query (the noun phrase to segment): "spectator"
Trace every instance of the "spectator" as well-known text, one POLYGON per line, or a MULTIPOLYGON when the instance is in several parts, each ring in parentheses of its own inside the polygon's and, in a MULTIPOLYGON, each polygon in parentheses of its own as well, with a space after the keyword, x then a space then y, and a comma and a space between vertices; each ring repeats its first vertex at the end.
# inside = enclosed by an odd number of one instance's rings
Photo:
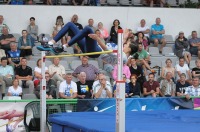
POLYGON ((142 32, 138 32, 137 34, 137 38, 136 42, 137 44, 140 43, 143 45, 143 49, 147 51, 148 51, 148 40, 144 38, 144 34, 142 32))
POLYGON ((200 79, 200 59, 198 59, 195 61, 196 67, 192 69, 192 76, 195 77, 199 77, 200 79))
POLYGON ((60 83, 60 82, 64 81, 65 75, 65 70, 64 66, 60 64, 60 59, 57 57, 53 59, 53 65, 52 63, 49 67, 49 73, 52 79, 57 82, 57 87, 59 87, 60 83))
POLYGON ((34 89, 34 84, 32 80, 33 76, 32 75, 32 71, 31 67, 27 66, 27 60, 26 58, 22 58, 21 61, 21 65, 15 68, 15 73, 16 79, 20 80, 19 81, 19 85, 23 88, 29 87, 29 93, 32 94, 34 89))
POLYGON ((160 4, 160 7, 163 7, 165 3, 165 0, 146 0, 146 1, 150 6, 151 7, 155 6, 154 5, 154 2, 156 4, 160 4))
MULTIPOLYGON (((42 63, 41 59, 38 59, 36 65, 37 65, 34 70, 34 85, 36 89, 38 85, 39 85, 40 81, 42 78, 42 63)), ((45 68, 45 72, 48 72, 48 68, 46 66, 45 68)))
POLYGON ((75 6, 79 5, 84 6, 84 2, 86 1, 82 0, 72 0, 72 4, 75 6))
POLYGON ((82 62, 82 64, 75 69, 72 75, 77 78, 79 76, 77 75, 81 73, 79 72, 85 72, 86 74, 86 81, 87 81, 92 84, 93 84, 94 81, 99 71, 94 65, 90 64, 88 64, 88 58, 87 56, 83 56, 81 60, 82 62))
POLYGON ((14 5, 24 5, 24 1, 22 0, 8 0, 7 3, 7 4, 14 5))
POLYGON ((32 39, 30 35, 29 36, 26 30, 22 30, 22 36, 19 38, 18 43, 18 48, 21 49, 21 54, 23 57, 27 57, 29 61, 32 57, 32 48, 34 45, 34 41, 32 41, 32 39))
POLYGON ((179 32, 179 37, 176 39, 175 44, 175 51, 177 56, 180 57, 184 57, 185 60, 188 65, 190 64, 191 59, 191 55, 189 51, 188 50, 189 44, 187 40, 184 36, 184 34, 181 30, 181 32, 179 32))
POLYGON ((135 58, 131 58, 130 60, 131 66, 129 68, 132 76, 134 73, 137 77, 137 81, 140 85, 141 88, 140 89, 141 93, 143 93, 143 89, 142 86, 143 84, 146 80, 145 76, 143 74, 143 69, 139 66, 137 66, 136 61, 136 59, 135 58))
POLYGON ((190 86, 191 85, 187 82, 186 81, 186 76, 183 72, 180 76, 180 80, 181 81, 177 82, 176 87, 176 94, 177 96, 181 96, 185 95, 185 91, 186 87, 190 86))
POLYGON ((0 15, 0 37, 2 35, 2 31, 3 27, 6 27, 9 31, 9 27, 4 23, 3 22, 4 20, 3 15, 0 15))
MULTIPOLYGON (((129 79, 131 75, 129 67, 126 65, 126 60, 123 60, 123 74, 125 74, 125 75, 128 80, 129 83, 130 80, 129 79)), ((115 65, 114 68, 112 75, 113 78, 116 82, 118 75, 118 65, 115 65)))
POLYGON ((151 71, 151 72, 155 72, 150 68, 150 65, 148 64, 150 60, 150 56, 147 51, 143 49, 143 46, 140 42, 138 45, 138 53, 137 51, 134 55, 133 53, 133 57, 136 59, 137 65, 138 65, 142 66, 144 71, 145 77, 147 73, 147 69, 151 71))
POLYGON ((106 79, 105 75, 101 74, 99 76, 99 80, 98 80, 94 82, 92 88, 93 86, 93 94, 96 99, 101 98, 112 98, 112 90, 110 82, 106 81, 106 79))
POLYGON ((105 43, 105 40, 104 39, 101 35, 101 33, 99 29, 98 28, 95 32, 96 36, 97 34, 100 39, 101 39, 102 43, 106 44, 105 43))
POLYGON ((22 96, 22 87, 19 86, 19 80, 18 79, 14 79, 12 82, 12 85, 14 86, 10 86, 8 89, 8 93, 7 96, 22 96))
POLYGON ((154 44, 155 47, 158 47, 158 44, 161 43, 160 52, 161 54, 162 52, 162 50, 165 45, 166 45, 166 41, 164 37, 163 38, 163 34, 165 34, 165 30, 163 25, 159 24, 161 23, 161 19, 160 18, 156 18, 156 24, 152 25, 151 28, 151 34, 152 32, 151 36, 151 40, 154 44))
MULTIPOLYGON (((53 32, 52 36, 55 37, 60 30, 61 30, 64 25, 63 18, 62 16, 58 16, 57 15, 56 22, 53 28, 53 32)), ((60 41, 64 41, 62 40, 66 38, 63 37, 64 38, 60 41)))
POLYGON ((16 67, 20 65, 21 63, 22 56, 21 52, 22 51, 17 49, 17 44, 13 42, 11 42, 10 46, 11 50, 7 52, 9 53, 7 53, 8 55, 8 60, 9 64, 13 66, 14 67, 16 67))
POLYGON ((35 19, 36 18, 32 17, 30 19, 30 25, 28 25, 27 30, 28 34, 31 35, 32 39, 33 37, 35 41, 38 40, 38 27, 35 23, 35 19))
POLYGON ((188 100, 192 97, 190 96, 200 96, 200 91, 199 82, 199 78, 198 77, 194 77, 192 80, 192 86, 188 86, 185 90, 186 99, 188 100))
POLYGON ((172 73, 171 72, 167 72, 166 75, 165 79, 161 81, 160 86, 160 94, 163 98, 164 96, 167 97, 175 96, 175 85, 172 79, 172 73))
POLYGON ((191 54, 193 55, 197 55, 200 60, 200 38, 197 37, 197 32, 196 31, 192 31, 192 36, 191 34, 192 38, 190 40, 189 38, 190 49, 189 49, 191 54))
POLYGON ((130 78, 131 81, 129 83, 129 97, 139 98, 140 96, 140 91, 141 87, 139 83, 137 81, 137 75, 133 74, 132 74, 130 78))
POLYGON ((84 72, 80 72, 80 74, 78 76, 79 81, 77 83, 76 81, 78 93, 77 97, 80 99, 91 99, 92 95, 92 84, 90 82, 86 81, 86 73, 84 72))
POLYGON ((72 80, 72 75, 71 73, 67 73, 65 77, 65 80, 64 81, 60 83, 59 90, 59 97, 65 99, 72 99, 77 98, 77 84, 73 81, 72 80))
MULTIPOLYGON (((128 98, 129 96, 129 91, 130 91, 129 87, 129 83, 127 83, 126 79, 127 81, 127 78, 125 74, 123 74, 123 79, 125 82, 125 98, 128 98)), ((115 84, 113 88, 114 97, 116 98, 116 85, 118 84, 115 84)), ((130 98, 132 95, 134 94, 130 94, 130 98)))
POLYGON ((183 72, 186 76, 186 82, 190 83, 191 85, 191 78, 192 78, 190 70, 187 64, 185 64, 185 61, 183 57, 180 57, 179 60, 179 64, 176 64, 175 68, 177 72, 176 80, 179 82, 180 80, 180 76, 183 72))
POLYGON ((91 28, 94 34, 95 30, 96 32, 96 27, 92 26, 94 25, 94 21, 91 17, 88 21, 88 25, 87 26, 91 28))
POLYGON ((172 60, 168 58, 168 60, 167 58, 165 62, 166 64, 167 65, 162 67, 161 75, 161 79, 166 79, 166 76, 167 72, 171 72, 172 74, 172 80, 175 81, 175 69, 172 65, 172 60))
POLYGON ((16 40, 16 38, 11 34, 9 34, 8 29, 7 27, 3 27, 2 30, 2 35, 0 37, 1 49, 4 49, 6 54, 7 54, 7 53, 10 49, 10 44, 11 42, 15 42, 16 40))
POLYGON ((135 37, 136 33, 135 35, 131 29, 128 29, 128 31, 129 31, 127 40, 131 42, 131 43, 135 43, 135 37))
POLYGON ((151 72, 148 76, 148 78, 149 80, 145 82, 144 81, 143 88, 143 93, 144 97, 155 97, 159 96, 160 88, 158 87, 160 87, 158 82, 153 79, 155 79, 155 75, 152 73, 151 72))
MULTIPOLYGON (((57 98, 56 95, 56 82, 52 79, 50 78, 50 74, 47 72, 45 72, 46 86, 46 99, 56 99, 57 98)), ((40 98, 40 85, 38 85, 35 89, 35 95, 38 97, 36 98, 40 98)))
MULTIPOLYGON (((142 32, 144 35, 146 40, 147 38, 148 42, 149 42, 149 36, 150 30, 148 26, 146 26, 146 22, 145 19, 142 19, 140 22, 140 27, 137 28, 137 32, 142 32)), ((149 44, 150 44, 151 43, 149 43, 149 44)))
POLYGON ((12 79, 14 76, 14 71, 12 66, 8 65, 7 66, 8 60, 6 57, 2 57, 1 60, 0 73, 0 77, 1 89, 2 97, 5 96, 5 90, 7 86, 11 86, 12 84, 12 79))
MULTIPOLYGON (((6 57, 5 51, 2 49, 0 49, 0 60, 2 57, 6 57)), ((0 64, 1 66, 1 61, 0 64)))
POLYGON ((98 25, 98 30, 99 30, 101 34, 100 33, 101 39, 102 37, 105 41, 109 38, 109 34, 106 28, 103 27, 103 23, 101 22, 99 22, 98 25))
POLYGON ((118 29, 122 29, 120 26, 120 21, 117 19, 116 18, 113 22, 113 26, 111 28, 110 33, 110 37, 111 37, 110 41, 116 44, 118 44, 117 40, 118 42, 118 29))

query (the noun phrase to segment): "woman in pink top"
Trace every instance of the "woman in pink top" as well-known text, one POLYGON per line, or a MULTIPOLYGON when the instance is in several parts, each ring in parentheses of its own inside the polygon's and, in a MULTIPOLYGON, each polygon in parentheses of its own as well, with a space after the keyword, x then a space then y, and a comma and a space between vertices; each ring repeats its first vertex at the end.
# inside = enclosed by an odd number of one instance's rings
POLYGON ((109 36, 107 29, 106 30, 103 26, 103 23, 101 22, 98 23, 98 28, 101 33, 101 37, 104 38, 105 41, 109 36))
MULTIPOLYGON (((129 67, 124 63, 123 66, 123 74, 125 74, 127 79, 130 79, 131 74, 130 71, 129 67)), ((117 72, 118 68, 117 70, 117 65, 115 65, 114 68, 112 75, 113 78, 116 82, 117 78, 117 74, 119 74, 117 72)))

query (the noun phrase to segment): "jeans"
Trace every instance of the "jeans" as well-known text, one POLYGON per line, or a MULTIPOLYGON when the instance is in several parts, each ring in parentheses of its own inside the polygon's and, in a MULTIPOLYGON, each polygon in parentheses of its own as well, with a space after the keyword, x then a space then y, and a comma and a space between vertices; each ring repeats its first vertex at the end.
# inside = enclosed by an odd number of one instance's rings
MULTIPOLYGON (((74 23, 70 22, 68 22, 58 33, 53 39, 56 43, 57 42, 70 30, 71 30, 74 36, 71 37, 73 38, 69 41, 68 45, 71 46, 76 43, 77 43, 83 53, 95 52, 99 52, 103 50, 98 46, 98 45, 97 41, 92 39, 89 36, 88 38, 88 34, 94 34, 94 33, 91 28, 87 26, 81 31, 80 31, 74 23)), ((89 57, 95 58, 99 57, 99 55, 93 55, 89 57)))

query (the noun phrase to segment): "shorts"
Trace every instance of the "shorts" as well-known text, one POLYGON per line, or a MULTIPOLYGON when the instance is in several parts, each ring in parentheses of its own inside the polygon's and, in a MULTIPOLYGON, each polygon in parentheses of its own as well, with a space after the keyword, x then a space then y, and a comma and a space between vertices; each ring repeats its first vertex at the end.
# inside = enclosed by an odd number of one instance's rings
POLYGON ((154 43, 154 39, 157 39, 160 45, 162 43, 162 39, 164 38, 151 38, 151 43, 154 43))
POLYGON ((185 54, 189 54, 191 53, 187 51, 183 51, 182 54, 183 57, 185 54))
POLYGON ((188 50, 190 50, 191 55, 197 55, 198 53, 198 48, 194 47, 192 47, 188 50))
POLYGON ((31 56, 32 54, 32 49, 25 49, 21 50, 21 56, 23 57, 27 56, 31 56))

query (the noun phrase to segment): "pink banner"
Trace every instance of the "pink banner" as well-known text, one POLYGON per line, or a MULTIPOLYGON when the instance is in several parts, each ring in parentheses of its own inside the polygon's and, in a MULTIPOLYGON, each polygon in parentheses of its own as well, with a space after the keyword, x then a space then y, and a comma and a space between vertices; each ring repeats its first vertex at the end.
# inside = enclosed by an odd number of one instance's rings
POLYGON ((194 109, 200 109, 200 98, 194 98, 193 103, 194 101, 194 109))

